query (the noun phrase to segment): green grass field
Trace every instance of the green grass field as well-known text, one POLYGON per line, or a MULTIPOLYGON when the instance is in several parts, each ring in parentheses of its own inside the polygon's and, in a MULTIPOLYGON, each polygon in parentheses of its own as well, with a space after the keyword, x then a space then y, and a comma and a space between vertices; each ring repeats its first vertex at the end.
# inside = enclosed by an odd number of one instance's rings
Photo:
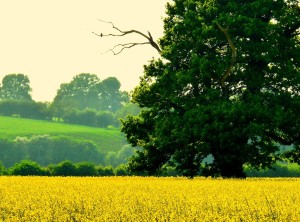
POLYGON ((91 141, 95 143, 101 150, 106 151, 118 151, 123 145, 127 144, 125 137, 120 131, 119 129, 104 129, 100 128, 83 126, 63 123, 40 120, 25 119, 21 118, 13 117, 8 117, 0 116, 0 139, 5 139, 12 140, 19 136, 23 137, 24 136, 29 137, 35 135, 43 135, 47 134, 51 136, 60 136, 69 137, 73 139, 80 140, 91 141))

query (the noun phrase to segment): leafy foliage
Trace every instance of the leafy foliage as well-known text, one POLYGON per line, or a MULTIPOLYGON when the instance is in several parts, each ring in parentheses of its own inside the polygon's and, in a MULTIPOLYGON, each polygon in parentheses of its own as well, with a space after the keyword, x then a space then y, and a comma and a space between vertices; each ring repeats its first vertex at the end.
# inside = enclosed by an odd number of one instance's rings
POLYGON ((282 164, 279 163, 270 169, 258 170, 252 169, 248 167, 245 167, 245 173, 246 173, 248 177, 265 177, 269 178, 274 177, 278 178, 281 177, 300 177, 300 169, 299 165, 295 164, 282 164))
POLYGON ((116 119, 127 119, 125 118, 129 115, 134 116, 138 115, 141 111, 141 109, 137 104, 133 103, 126 103, 122 108, 117 111, 115 115, 116 117, 116 119))
POLYGON ((70 83, 63 83, 60 87, 54 100, 52 104, 58 115, 60 113, 62 114, 71 109, 77 109, 82 110, 86 108, 97 108, 98 102, 98 96, 97 87, 100 82, 100 80, 95 74, 83 73, 74 77, 70 83))
POLYGON ((112 167, 113 166, 104 166, 106 167, 99 166, 97 169, 99 177, 100 176, 114 176, 114 171, 112 167))
POLYGON ((76 167, 71 161, 67 160, 64 161, 56 165, 53 169, 54 173, 53 174, 57 176, 76 176, 77 172, 76 171, 76 167))
POLYGON ((76 175, 79 176, 97 176, 97 174, 96 165, 92 163, 88 162, 81 162, 75 165, 76 167, 76 171, 77 171, 76 175))
POLYGON ((132 100, 144 109, 137 117, 130 117, 124 121, 122 130, 126 135, 129 142, 134 146, 139 146, 144 149, 132 157, 129 166, 132 171, 145 171, 149 174, 157 174, 166 165, 174 166, 185 175, 191 177, 200 173, 207 175, 230 177, 245 177, 242 166, 246 164, 258 169, 270 167, 280 158, 278 144, 295 145, 295 150, 299 150, 300 106, 300 77, 299 72, 300 58, 299 35, 299 5, 297 0, 283 1, 259 0, 229 1, 175 0, 167 6, 167 18, 165 19, 164 34, 160 41, 163 59, 152 60, 145 68, 139 85, 134 91, 132 100), (205 164, 203 160, 209 155, 213 155, 213 162, 205 164))
POLYGON ((106 154, 105 157, 105 161, 104 159, 105 165, 111 165, 112 167, 116 167, 122 164, 126 164, 128 161, 129 157, 131 157, 134 153, 136 149, 132 147, 129 145, 125 145, 117 152, 111 151, 106 154))
POLYGON ((60 118, 65 115, 72 110, 77 109, 80 111, 87 109, 93 109, 97 111, 110 111, 115 112, 122 107, 122 103, 127 102, 129 99, 127 93, 120 91, 121 83, 114 77, 110 77, 102 81, 95 74, 83 73, 74 77, 72 81, 68 83, 62 83, 59 90, 58 90, 51 107, 56 116, 60 118))
POLYGON ((0 176, 5 175, 6 174, 6 170, 3 164, 2 163, 1 161, 0 163, 0 176))
POLYGON ((106 110, 111 111, 115 113, 117 111, 122 107, 122 103, 125 103, 129 101, 129 97, 127 93, 125 92, 120 91, 121 84, 120 83, 115 77, 110 77, 108 78, 103 80, 100 85, 99 88, 100 96, 101 110, 106 110))
POLYGON ((72 110, 67 112, 63 117, 65 122, 68 123, 77 124, 82 125, 99 127, 104 128, 108 127, 110 125, 118 127, 120 124, 118 120, 117 121, 114 114, 110 111, 101 111, 97 112, 96 110, 87 108, 87 109, 81 111, 76 109, 72 109, 72 110))
POLYGON ((0 101, 0 115, 9 116, 19 116, 24 118, 41 119, 51 119, 51 114, 48 108, 48 104, 47 103, 31 101, 21 100, 4 100, 0 101))
POLYGON ((100 150, 96 145, 91 142, 74 140, 67 137, 51 137, 47 135, 36 135, 38 136, 26 137, 17 137, 14 141, 10 141, 0 140, 0 159, 6 167, 12 166, 14 164, 24 159, 29 159, 38 163, 44 166, 55 163, 56 164, 64 160, 68 159, 72 161, 77 162, 88 161, 94 163, 104 163, 105 152, 100 150))
POLYGON ((45 172, 38 163, 33 161, 27 160, 23 160, 19 163, 17 163, 11 168, 10 169, 10 174, 14 175, 27 176, 33 175, 38 176, 45 175, 45 172))
POLYGON ((110 125, 120 127, 120 122, 118 119, 127 113, 135 113, 137 108, 133 108, 132 104, 129 103, 129 94, 120 90, 121 84, 115 77, 110 77, 102 81, 95 74, 81 73, 73 78, 70 83, 63 83, 57 93, 52 103, 42 102, 36 102, 31 99, 30 92, 31 91, 29 78, 22 74, 14 74, 6 75, 3 79, 3 86, 0 85, 0 115, 9 116, 17 116, 25 118, 38 119, 46 119, 50 120, 54 119, 63 121, 69 123, 91 126, 106 127, 110 125), (126 108, 122 109, 124 105, 126 108))
POLYGON ((23 74, 10 74, 5 76, 2 80, 2 85, 0 88, 0 99, 7 100, 22 100, 31 101, 32 99, 30 93, 31 93, 30 82, 29 77, 23 74))

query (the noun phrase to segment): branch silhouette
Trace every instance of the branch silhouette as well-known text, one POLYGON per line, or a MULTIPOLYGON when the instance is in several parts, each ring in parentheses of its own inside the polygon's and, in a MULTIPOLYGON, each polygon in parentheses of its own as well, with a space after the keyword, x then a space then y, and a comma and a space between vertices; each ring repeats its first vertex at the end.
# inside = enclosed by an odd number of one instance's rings
POLYGON ((111 24, 113 29, 117 30, 118 34, 109 33, 107 34, 100 33, 100 34, 93 32, 92 33, 100 37, 110 37, 108 36, 116 37, 120 37, 131 34, 137 34, 143 37, 148 41, 144 42, 135 42, 131 43, 117 44, 112 48, 106 51, 105 53, 109 52, 110 51, 115 55, 117 55, 121 53, 124 49, 128 49, 133 47, 135 46, 149 44, 155 49, 157 50, 160 55, 161 51, 161 50, 157 43, 154 40, 150 32, 148 31, 147 35, 137 30, 132 29, 127 31, 124 31, 119 28, 109 21, 106 21, 98 19, 101 22, 111 24), (119 51, 118 49, 119 47, 119 51))

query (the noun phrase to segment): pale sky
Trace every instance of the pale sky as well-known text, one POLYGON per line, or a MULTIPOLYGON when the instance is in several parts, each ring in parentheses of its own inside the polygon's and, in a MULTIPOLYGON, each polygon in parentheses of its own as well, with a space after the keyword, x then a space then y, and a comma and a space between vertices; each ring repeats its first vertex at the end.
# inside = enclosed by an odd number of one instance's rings
POLYGON ((144 41, 143 38, 132 35, 126 38, 114 37, 99 38, 91 32, 104 33, 113 32, 111 25, 97 21, 98 19, 111 21, 122 30, 136 29, 145 32, 150 31, 155 40, 163 36, 163 17, 165 17, 165 7, 167 0, 57 0, 0 0, 0 83, 5 75, 15 73, 21 73, 27 75, 31 82, 33 100, 39 101, 52 101, 61 83, 70 82, 75 75, 82 73, 96 74, 102 80, 111 76, 117 77, 121 83, 122 90, 131 91, 139 82, 139 78, 143 73, 143 66, 153 57, 159 57, 157 51, 149 45, 139 46, 124 51, 116 56, 109 52, 102 54, 117 43, 144 41))

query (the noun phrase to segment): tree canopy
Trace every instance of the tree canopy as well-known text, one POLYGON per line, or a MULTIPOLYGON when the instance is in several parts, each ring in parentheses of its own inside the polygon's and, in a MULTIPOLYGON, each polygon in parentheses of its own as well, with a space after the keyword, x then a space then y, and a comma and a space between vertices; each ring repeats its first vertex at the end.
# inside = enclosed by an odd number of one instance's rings
POLYGON ((30 94, 31 92, 30 82, 29 77, 23 74, 10 74, 5 76, 2 80, 2 85, 0 88, 0 98, 4 100, 24 100, 31 101, 32 99, 30 94))
POLYGON ((165 165, 171 165, 184 174, 191 177, 198 174, 228 177, 245 177, 242 166, 247 165, 260 169, 272 166, 281 156, 278 144, 293 145, 295 153, 300 151, 300 98, 300 77, 299 72, 300 56, 299 37, 300 15, 299 2, 295 0, 244 0, 240 1, 226 0, 175 0, 167 5, 167 16, 164 21, 164 36, 160 39, 161 59, 154 59, 146 65, 139 86, 135 88, 132 100, 144 109, 137 117, 130 117, 124 121, 122 130, 131 144, 143 148, 129 161, 129 166, 132 171, 145 171, 151 174, 158 173, 165 165), (208 155, 212 160, 208 161, 208 155))
POLYGON ((121 103, 129 101, 128 95, 120 90, 121 83, 114 77, 110 77, 101 81, 96 74, 92 74, 86 73, 82 73, 77 75, 68 83, 63 83, 58 90, 53 102, 52 106, 57 112, 62 114, 67 112, 73 109, 83 110, 87 108, 98 110, 103 110, 115 112, 117 110, 121 108, 121 103))
POLYGON ((120 91, 121 84, 120 84, 119 80, 114 77, 110 77, 108 78, 103 80, 100 85, 99 87, 100 101, 101 106, 103 110, 109 110, 113 112, 115 112, 121 108, 122 107, 122 103, 127 102, 129 102, 129 97, 127 93, 125 92, 120 91))
POLYGON ((95 108, 97 105, 97 85, 101 82, 97 75, 93 74, 86 73, 82 73, 77 75, 68 83, 63 83, 58 90, 53 102, 53 104, 61 109, 74 109, 76 108, 81 110, 87 108, 95 108))

